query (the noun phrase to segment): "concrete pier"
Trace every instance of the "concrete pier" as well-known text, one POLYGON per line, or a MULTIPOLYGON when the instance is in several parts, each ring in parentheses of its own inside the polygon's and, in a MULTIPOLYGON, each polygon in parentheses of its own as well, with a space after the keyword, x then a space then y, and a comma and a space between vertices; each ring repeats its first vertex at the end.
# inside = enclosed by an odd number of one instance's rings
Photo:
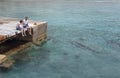
POLYGON ((19 21, 18 19, 10 18, 3 18, 3 16, 0 20, 0 67, 4 67, 7 68, 5 67, 10 68, 8 67, 12 66, 13 61, 9 60, 8 58, 14 54, 18 53, 22 50, 26 48, 31 46, 31 44, 41 44, 46 41, 47 37, 47 22, 31 21, 30 19, 29 23, 30 24, 28 25, 32 27, 32 35, 29 34, 27 30, 26 29, 27 36, 22 36, 22 35, 20 31, 16 31, 16 26, 19 21), (9 45, 11 46, 8 46, 9 45))

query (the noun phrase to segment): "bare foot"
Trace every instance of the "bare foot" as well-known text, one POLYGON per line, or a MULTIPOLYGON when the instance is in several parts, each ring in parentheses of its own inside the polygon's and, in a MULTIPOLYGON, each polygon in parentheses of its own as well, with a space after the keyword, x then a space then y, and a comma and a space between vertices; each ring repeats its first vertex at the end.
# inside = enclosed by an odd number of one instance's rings
POLYGON ((26 35, 21 35, 24 37, 26 35))
POLYGON ((33 34, 29 32, 30 36, 31 35, 33 34))

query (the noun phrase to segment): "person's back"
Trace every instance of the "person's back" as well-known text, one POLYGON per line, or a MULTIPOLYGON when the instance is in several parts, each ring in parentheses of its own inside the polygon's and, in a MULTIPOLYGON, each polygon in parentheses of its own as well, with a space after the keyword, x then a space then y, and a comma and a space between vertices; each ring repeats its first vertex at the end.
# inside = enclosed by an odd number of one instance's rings
POLYGON ((16 30, 17 30, 21 31, 23 28, 23 21, 21 19, 18 24, 17 22, 16 30))

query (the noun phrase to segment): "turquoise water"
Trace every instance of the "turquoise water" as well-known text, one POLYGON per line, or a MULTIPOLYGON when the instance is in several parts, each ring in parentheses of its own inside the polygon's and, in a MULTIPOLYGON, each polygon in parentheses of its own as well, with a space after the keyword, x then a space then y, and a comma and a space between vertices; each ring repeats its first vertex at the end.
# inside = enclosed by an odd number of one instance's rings
POLYGON ((11 70, 10 70, 6 72, 0 72, 0 78, 120 78, 120 23, 120 1, 118 0, 1 0, 0 3, 0 16, 3 16, 19 18, 23 18, 28 15, 30 19, 34 20, 43 21, 47 21, 48 23, 48 40, 42 47, 34 45, 30 48, 24 51, 26 52, 20 56, 23 59, 16 59, 18 60, 11 70))

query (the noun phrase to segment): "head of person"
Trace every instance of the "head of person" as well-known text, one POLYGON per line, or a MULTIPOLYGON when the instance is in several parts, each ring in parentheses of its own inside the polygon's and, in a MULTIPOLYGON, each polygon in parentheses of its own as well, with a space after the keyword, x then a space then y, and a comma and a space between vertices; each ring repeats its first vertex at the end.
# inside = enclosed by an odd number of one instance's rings
POLYGON ((25 20, 28 20, 28 17, 25 17, 25 20))
POLYGON ((23 23, 23 20, 18 21, 21 23, 23 23))

